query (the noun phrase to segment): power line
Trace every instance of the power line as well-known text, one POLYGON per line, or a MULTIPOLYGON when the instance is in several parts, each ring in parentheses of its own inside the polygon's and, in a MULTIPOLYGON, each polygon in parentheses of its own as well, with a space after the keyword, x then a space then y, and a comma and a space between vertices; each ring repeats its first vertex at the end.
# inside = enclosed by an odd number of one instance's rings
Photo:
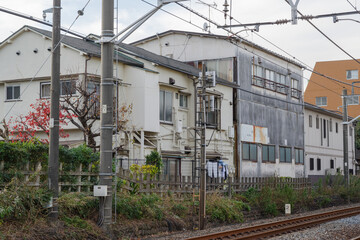
MULTIPOLYGON (((346 51, 335 42, 323 32, 314 24, 307 18, 305 20, 312 26, 320 33, 332 43, 338 48, 351 58, 359 64, 360 64, 360 62, 346 51)), ((297 11, 303 18, 304 16, 298 9, 297 11)), ((284 1, 286 2, 290 5, 289 1, 287 0, 284 1)))
MULTIPOLYGON (((259 34, 259 33, 252 31, 256 35, 273 46, 289 56, 294 59, 298 61, 305 66, 307 67, 303 69, 318 75, 329 79, 334 81, 345 85, 352 86, 352 84, 347 83, 337 79, 327 76, 324 74, 317 72, 310 66, 302 61, 283 49, 264 37, 259 34)), ((224 13, 216 7, 212 6, 210 7, 212 8, 219 12, 224 13)), ((319 17, 330 16, 329 14, 325 14, 316 16, 314 17, 319 17)), ((230 16, 230 18, 237 22, 237 23, 241 24, 241 22, 234 18, 230 16)), ((230 32, 232 33, 231 29, 230 31, 224 29, 225 31, 230 32)), ((217 23, 212 23, 217 26, 218 26, 217 23)), ((239 36, 238 36, 241 40, 243 38, 239 36)), ((249 29, 250 30, 249 28, 245 27, 245 29, 249 29)), ((242 48, 245 50, 247 50, 248 49, 242 48)), ((337 13, 340 14, 344 14, 342 13, 337 13)), ((237 34, 233 34, 236 35, 237 37, 237 34)), ((275 64, 277 63, 272 62, 275 64)), ((309 18, 309 16, 306 17, 309 18)))
MULTIPOLYGON (((59 47, 62 41, 67 34, 78 19, 79 17, 83 15, 83 12, 90 1, 91 0, 88 0, 84 7, 82 8, 81 13, 79 10, 77 16, 72 23, 68 29, 67 29, 62 37, 55 47, 51 52, 46 58, 36 72, 30 81, 22 92, 20 93, 19 98, 24 94, 30 85, 33 81, 44 66, 49 59, 55 49, 59 47)), ((12 110, 16 104, 17 102, 16 100, 5 115, 3 119, 4 120, 12 110)))
MULTIPOLYGON (((160 10, 170 15, 179 19, 192 25, 195 27, 199 28, 199 29, 203 30, 203 28, 193 23, 192 22, 178 16, 172 13, 161 8, 160 10)), ((140 0, 146 3, 151 6, 156 7, 157 7, 157 6, 145 0, 140 0)))
POLYGON ((360 11, 355 7, 357 6, 355 6, 348 0, 347 1, 360 15, 360 11))
MULTIPOLYGON (((337 82, 342 84, 351 86, 353 85, 336 79, 317 72, 310 67, 306 64, 304 64, 308 67, 304 67, 304 69, 321 76, 337 82)), ((218 26, 220 25, 210 19, 209 19, 201 14, 180 3, 177 3, 177 4, 190 11, 202 18, 208 21, 216 26, 218 26)), ((244 50, 249 52, 256 56, 262 57, 263 59, 263 56, 259 56, 259 55, 253 52, 250 52, 247 48, 243 47, 238 44, 231 41, 229 42, 239 47, 244 50)), ((233 33, 233 31, 226 29, 224 29, 224 30, 233 35, 238 35, 233 33)), ((280 66, 276 63, 271 60, 267 59, 270 62, 280 67, 285 69, 284 67, 280 66)), ((298 73, 292 72, 301 77, 304 77, 298 73)), ((289 54, 285 51, 284 52, 286 53, 291 56, 293 55, 289 54)), ((241 40, 242 40, 242 38, 238 36, 241 40)), ((360 87, 356 87, 359 88, 360 88, 360 87)))

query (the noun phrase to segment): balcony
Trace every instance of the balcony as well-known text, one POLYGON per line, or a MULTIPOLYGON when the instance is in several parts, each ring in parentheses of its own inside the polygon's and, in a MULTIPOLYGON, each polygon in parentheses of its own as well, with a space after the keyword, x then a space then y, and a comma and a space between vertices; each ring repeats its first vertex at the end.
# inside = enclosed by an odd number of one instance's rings
MULTIPOLYGON (((252 85, 266 89, 282 94, 287 95, 289 90, 289 87, 283 84, 260 77, 256 76, 253 76, 252 83, 252 85)), ((298 94, 299 96, 301 95, 299 94, 298 94)), ((295 88, 294 90, 296 90, 295 88)), ((301 91, 300 92, 301 94, 301 91)))

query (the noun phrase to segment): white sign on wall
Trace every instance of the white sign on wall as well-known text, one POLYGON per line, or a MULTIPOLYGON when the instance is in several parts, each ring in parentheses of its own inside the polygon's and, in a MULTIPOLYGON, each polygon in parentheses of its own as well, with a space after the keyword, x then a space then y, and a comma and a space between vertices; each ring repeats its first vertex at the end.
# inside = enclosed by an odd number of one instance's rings
POLYGON ((252 142, 260 143, 264 144, 268 144, 269 142, 268 132, 268 128, 245 124, 241 124, 241 141, 252 142))

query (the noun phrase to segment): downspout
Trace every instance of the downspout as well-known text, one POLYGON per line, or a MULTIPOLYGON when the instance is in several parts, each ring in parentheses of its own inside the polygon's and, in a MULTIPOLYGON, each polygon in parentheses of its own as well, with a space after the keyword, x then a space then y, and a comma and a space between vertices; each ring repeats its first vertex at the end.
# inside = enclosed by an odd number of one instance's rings
MULTIPOLYGON (((83 84, 85 91, 87 88, 87 76, 88 72, 87 74, 88 68, 88 61, 91 59, 91 55, 87 55, 87 58, 85 60, 84 75, 84 84, 83 84)), ((86 145, 88 145, 88 140, 86 136, 87 136, 85 132, 83 133, 84 137, 84 140, 86 145)))

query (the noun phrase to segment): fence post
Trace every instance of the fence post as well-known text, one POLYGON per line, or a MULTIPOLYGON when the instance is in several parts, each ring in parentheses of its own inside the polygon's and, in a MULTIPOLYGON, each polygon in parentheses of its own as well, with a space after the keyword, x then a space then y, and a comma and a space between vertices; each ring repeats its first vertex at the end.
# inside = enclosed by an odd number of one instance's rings
POLYGON ((61 180, 60 182, 61 179, 63 167, 63 163, 61 162, 60 161, 59 171, 60 173, 59 174, 59 187, 58 185, 59 189, 59 195, 61 193, 62 187, 63 182, 61 180))
POLYGON ((77 190, 79 192, 81 192, 81 182, 82 174, 81 176, 82 170, 82 164, 80 164, 77 168, 77 174, 79 174, 77 177, 77 185, 78 183, 77 190))
POLYGON ((88 174, 87 180, 89 185, 86 187, 87 191, 87 192, 91 192, 91 184, 90 186, 91 180, 91 174, 90 176, 91 172, 91 166, 92 168, 91 162, 88 166, 88 170, 89 176, 88 174))
POLYGON ((228 195, 231 200, 232 195, 231 194, 231 185, 232 177, 228 177, 228 195))
POLYGON ((40 179, 41 173, 40 173, 42 169, 42 167, 41 162, 37 162, 36 164, 36 168, 35 170, 37 174, 36 177, 36 186, 39 187, 40 185, 40 179))
POLYGON ((25 182, 28 182, 29 181, 29 177, 30 165, 29 161, 27 161, 25 167, 25 172, 26 170, 25 177, 25 182))

